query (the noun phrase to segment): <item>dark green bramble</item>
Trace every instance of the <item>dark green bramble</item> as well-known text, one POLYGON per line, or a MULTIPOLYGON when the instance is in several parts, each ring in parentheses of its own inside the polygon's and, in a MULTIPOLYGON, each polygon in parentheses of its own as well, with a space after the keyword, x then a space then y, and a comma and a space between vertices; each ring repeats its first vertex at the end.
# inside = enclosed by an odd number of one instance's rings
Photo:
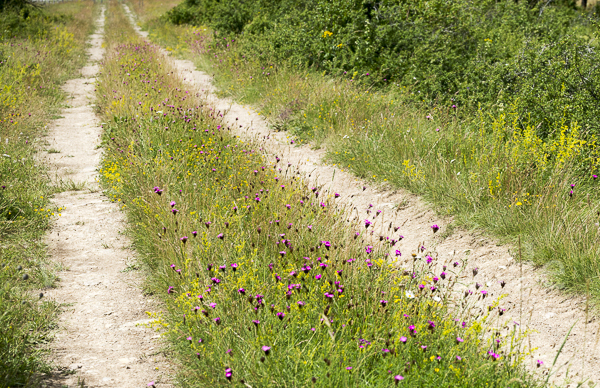
MULTIPOLYGON (((600 126, 596 119, 600 114, 600 87, 599 24, 594 14, 578 11, 571 0, 562 2, 495 0, 474 1, 452 0, 388 0, 380 1, 358 0, 262 0, 223 2, 212 0, 187 0, 167 13, 167 19, 176 24, 209 25, 215 29, 219 37, 235 38, 243 47, 240 51, 248 57, 258 57, 264 62, 311 68, 331 74, 351 78, 356 82, 382 87, 408 87, 415 102, 434 105, 457 106, 459 114, 468 114, 478 108, 516 103, 523 117, 540 124, 539 134, 548 136, 553 124, 566 115, 568 121, 576 121, 586 130, 600 135, 600 126)), ((224 40, 216 39, 216 44, 223 44, 224 40)))

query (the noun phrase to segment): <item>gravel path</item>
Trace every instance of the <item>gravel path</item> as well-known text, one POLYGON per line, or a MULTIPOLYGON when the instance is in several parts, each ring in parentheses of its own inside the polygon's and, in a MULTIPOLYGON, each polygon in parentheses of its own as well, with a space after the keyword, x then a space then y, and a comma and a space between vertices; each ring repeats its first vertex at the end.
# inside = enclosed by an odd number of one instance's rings
POLYGON ((82 71, 82 78, 68 81, 63 89, 70 95, 69 107, 61 113, 64 118, 54 121, 48 137, 50 147, 61 152, 47 155, 47 161, 59 182, 73 182, 77 185, 86 185, 84 190, 63 192, 53 197, 53 204, 65 208, 46 239, 52 259, 65 269, 59 273, 60 281, 57 288, 47 291, 46 297, 64 306, 55 340, 52 344, 52 359, 59 369, 53 376, 41 385, 47 387, 146 387, 150 381, 161 382, 160 387, 170 386, 167 377, 169 371, 156 339, 157 333, 145 326, 150 320, 145 310, 155 311, 156 302, 143 295, 140 289, 141 278, 137 271, 130 271, 134 253, 129 248, 130 242, 121 232, 126 226, 123 214, 119 210, 119 205, 110 202, 99 190, 96 178, 102 152, 99 146, 101 129, 93 107, 95 75, 100 71, 98 63, 105 53, 102 47, 105 8, 97 20, 97 32, 91 37, 90 62, 82 71))

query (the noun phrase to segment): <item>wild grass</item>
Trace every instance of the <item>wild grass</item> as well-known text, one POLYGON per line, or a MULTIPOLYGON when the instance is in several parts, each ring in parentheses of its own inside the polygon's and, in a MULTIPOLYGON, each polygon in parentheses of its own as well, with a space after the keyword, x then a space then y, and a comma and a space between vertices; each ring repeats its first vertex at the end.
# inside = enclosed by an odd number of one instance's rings
POLYGON ((103 141, 106 148, 101 174, 106 193, 126 211, 134 244, 148 275, 147 288, 164 301, 163 314, 154 314, 156 327, 168 338, 179 361, 179 384, 192 387, 241 385, 252 386, 386 386, 493 387, 541 385, 523 371, 521 337, 514 325, 503 325, 498 300, 481 288, 474 293, 457 293, 456 285, 464 275, 465 262, 440 263, 428 254, 427 247, 415 247, 410 266, 403 269, 396 265, 398 230, 391 224, 382 238, 371 235, 382 221, 375 211, 367 220, 350 218, 348 210, 336 204, 338 197, 319 188, 307 188, 295 166, 282 164, 255 144, 246 143, 230 135, 220 116, 189 91, 154 45, 138 40, 119 6, 113 1, 108 12, 107 36, 108 50, 96 90, 104 125, 103 141), (477 302, 490 306, 476 311, 470 308, 477 302))
POLYGON ((49 197, 54 191, 49 182, 45 168, 35 156, 43 142, 40 138, 51 117, 59 108, 65 97, 59 87, 66 79, 77 75, 76 71, 85 61, 85 40, 92 27, 92 2, 75 2, 50 6, 27 19, 23 13, 14 15, 4 11, 0 17, 2 33, 0 40, 0 249, 0 379, 0 387, 13 387, 34 384, 35 376, 49 369, 43 358, 43 344, 50 340, 48 335, 56 313, 56 304, 45 301, 40 291, 53 286, 55 279, 54 268, 48 263, 42 238, 53 217, 58 216, 60 210, 49 204, 49 197), (12 24, 1 24, 9 20, 12 24), (27 36, 33 30, 35 34, 27 36))
POLYGON ((413 103, 414 89, 397 85, 381 89, 358 85, 350 79, 326 76, 311 69, 303 69, 284 62, 276 63, 258 56, 250 56, 233 40, 214 39, 211 30, 171 25, 160 18, 147 23, 152 38, 195 62, 198 68, 214 76, 221 93, 244 103, 253 104, 276 128, 290 131, 299 141, 327 149, 329 161, 365 179, 381 184, 406 188, 430 201, 438 212, 454 216, 457 226, 479 229, 509 244, 521 237, 524 245, 524 257, 536 264, 548 268, 558 287, 574 292, 585 292, 588 279, 591 293, 597 301, 600 294, 600 280, 597 276, 600 270, 600 178, 600 151, 596 136, 582 130, 577 123, 567 119, 567 106, 563 117, 549 125, 551 136, 541 137, 536 131, 539 123, 525 119, 518 103, 475 112, 467 117, 458 115, 458 109, 450 103, 429 107, 413 103))

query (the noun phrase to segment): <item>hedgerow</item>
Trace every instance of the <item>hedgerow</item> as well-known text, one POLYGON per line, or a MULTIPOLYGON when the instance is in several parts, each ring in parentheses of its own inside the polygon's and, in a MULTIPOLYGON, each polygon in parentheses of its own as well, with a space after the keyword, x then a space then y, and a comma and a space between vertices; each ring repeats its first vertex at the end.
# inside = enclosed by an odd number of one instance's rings
POLYGON ((210 0, 187 0, 168 13, 166 17, 174 24, 210 25, 220 36, 237 39, 246 57, 259 57, 265 62, 285 63, 351 79, 355 82, 382 88, 409 87, 413 100, 431 105, 457 105, 466 116, 481 105, 485 107, 518 103, 520 116, 540 123, 539 134, 547 137, 553 124, 566 112, 570 121, 578 122, 585 132, 600 133, 596 118, 600 112, 599 95, 598 19, 591 14, 576 10, 573 2, 494 0, 474 1, 452 0, 386 1, 346 0, 263 0, 224 2, 210 0))

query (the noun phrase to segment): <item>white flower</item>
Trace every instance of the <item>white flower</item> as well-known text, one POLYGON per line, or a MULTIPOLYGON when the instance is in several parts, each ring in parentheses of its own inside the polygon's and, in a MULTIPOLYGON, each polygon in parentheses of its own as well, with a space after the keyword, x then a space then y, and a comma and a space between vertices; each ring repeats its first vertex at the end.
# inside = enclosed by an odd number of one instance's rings
POLYGON ((410 299, 415 298, 415 296, 413 292, 409 290, 405 291, 405 296, 410 299))

